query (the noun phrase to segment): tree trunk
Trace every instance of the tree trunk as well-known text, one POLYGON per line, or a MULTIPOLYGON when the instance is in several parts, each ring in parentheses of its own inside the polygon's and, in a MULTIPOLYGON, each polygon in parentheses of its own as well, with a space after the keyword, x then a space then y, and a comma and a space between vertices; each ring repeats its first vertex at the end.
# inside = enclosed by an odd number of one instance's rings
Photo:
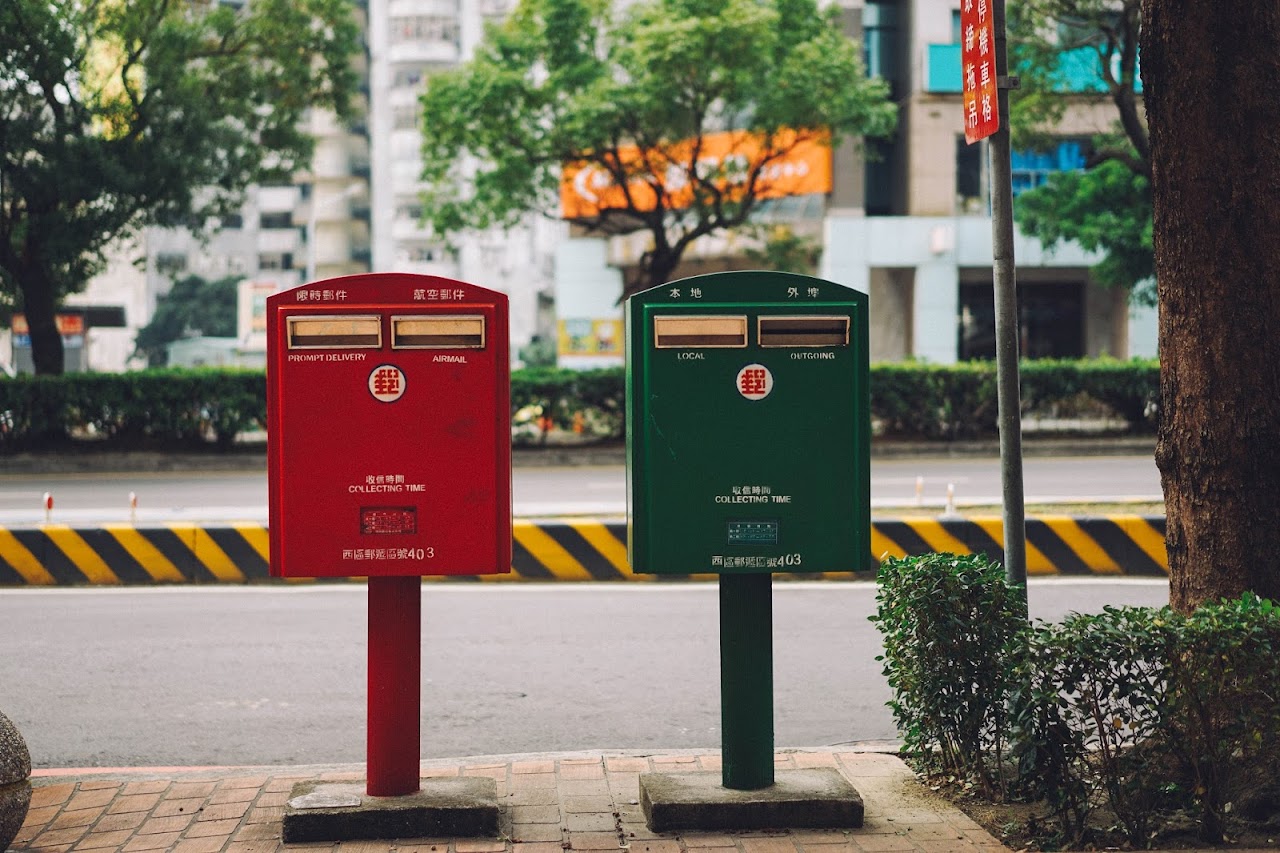
POLYGON ((629 281, 624 282, 624 288, 621 300, 625 300, 635 293, 660 285, 669 281, 680 261, 682 251, 677 251, 668 246, 664 237, 661 241, 655 240, 657 247, 642 254, 638 264, 635 277, 629 281))
POLYGON ((56 303, 54 297, 54 283, 46 276, 29 268, 16 276, 22 296, 22 310, 29 328, 35 374, 60 375, 65 371, 65 356, 61 335, 56 323, 56 303))
POLYGON ((1159 298, 1162 414, 1156 454, 1166 501, 1171 603, 1182 611, 1248 590, 1280 601, 1280 201, 1280 64, 1275 60, 1280 39, 1280 3, 1249 0, 1143 0, 1142 59, 1145 97, 1152 147, 1155 258, 1159 298))

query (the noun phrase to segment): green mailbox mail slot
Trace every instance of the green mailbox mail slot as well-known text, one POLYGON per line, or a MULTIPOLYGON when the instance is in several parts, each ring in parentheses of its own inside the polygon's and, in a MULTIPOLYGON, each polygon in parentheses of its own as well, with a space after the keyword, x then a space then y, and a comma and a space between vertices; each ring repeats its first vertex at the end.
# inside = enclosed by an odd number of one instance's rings
POLYGON ((776 272, 726 272, 683 279, 635 294, 626 302, 628 553, 633 572, 660 574, 860 571, 870 568, 868 327, 866 294, 821 279, 776 272))

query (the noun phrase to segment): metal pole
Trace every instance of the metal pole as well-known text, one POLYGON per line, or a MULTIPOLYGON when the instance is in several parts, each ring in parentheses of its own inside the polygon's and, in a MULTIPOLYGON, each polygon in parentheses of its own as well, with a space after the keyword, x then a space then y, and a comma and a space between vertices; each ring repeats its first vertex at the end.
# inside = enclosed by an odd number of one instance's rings
POLYGON ((990 138, 995 318, 999 434, 1003 506, 1003 525, 1006 578, 1010 584, 1026 586, 1025 514, 1021 434, 1018 356, 1019 336, 1011 181, 1011 153, 1009 123, 1009 90, 1011 83, 1008 72, 1005 0, 992 0, 1000 127, 990 138))
POLYGON ((368 581, 368 641, 367 793, 371 796, 401 796, 419 791, 420 740, 421 577, 371 577, 368 581))
POLYGON ((724 788, 739 790, 756 790, 774 785, 773 671, 772 642, 772 574, 723 574, 719 576, 721 663, 722 782, 724 788))

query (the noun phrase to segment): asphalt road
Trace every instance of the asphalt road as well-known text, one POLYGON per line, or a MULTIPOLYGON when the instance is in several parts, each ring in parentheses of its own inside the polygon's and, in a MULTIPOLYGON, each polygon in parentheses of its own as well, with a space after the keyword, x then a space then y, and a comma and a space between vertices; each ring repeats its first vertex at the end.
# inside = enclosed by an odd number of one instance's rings
MULTIPOLYGON (((140 521, 245 519, 266 521, 267 485, 265 472, 206 472, 194 473, 20 475, 0 476, 0 524, 39 523, 45 520, 43 498, 46 492, 54 498, 53 522, 67 523, 130 520, 130 494, 137 497, 136 519, 140 521)), ((1158 472, 1151 456, 1031 457, 1024 461, 1025 494, 1027 502, 1098 501, 1137 498, 1160 501, 1161 491, 1158 472)), ((951 484, 957 505, 1001 502, 999 459, 929 459, 873 459, 871 470, 872 507, 914 504, 919 481, 924 504, 942 507, 951 484)), ((576 514, 619 515, 626 511, 625 469, 620 465, 516 468, 513 475, 514 504, 517 516, 576 514)))
MULTIPOLYGON (((0 590, 0 707, 24 735, 37 768, 289 764, 364 761, 366 592, 358 584, 306 587, 245 587, 0 590)), ((587 749, 719 747, 717 586, 710 584, 427 586, 423 592, 423 758, 587 749)), ((867 583, 777 583, 774 596, 776 745, 783 748, 895 738, 879 663, 880 636, 866 618, 875 608, 875 586, 867 583)), ((1033 581, 1030 591, 1033 616, 1054 619, 1071 610, 1096 611, 1106 604, 1164 604, 1168 594, 1164 581, 1090 579, 1033 581)))

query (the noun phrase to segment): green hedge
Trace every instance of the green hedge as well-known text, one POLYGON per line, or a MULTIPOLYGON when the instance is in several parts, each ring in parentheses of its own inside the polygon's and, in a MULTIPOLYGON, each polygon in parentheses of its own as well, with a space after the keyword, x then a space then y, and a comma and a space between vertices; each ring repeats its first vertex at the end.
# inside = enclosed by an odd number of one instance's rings
MULTIPOLYGON (((0 450, 37 449, 73 442, 95 442, 120 448, 227 447, 242 433, 265 429, 265 379, 262 371, 166 369, 122 374, 69 374, 62 376, 0 379, 0 450)), ((988 361, 946 366, 907 363, 873 365, 871 373, 871 407, 874 434, 901 439, 948 440, 996 435, 997 412, 995 367, 988 361)), ((1159 370, 1157 362, 1104 360, 1028 361, 1021 364, 1021 392, 1025 417, 1111 419, 1117 432, 1153 432, 1158 410, 1159 370)), ((513 371, 511 401, 516 443, 545 442, 552 430, 575 431, 587 439, 620 439, 624 429, 624 374, 621 368, 582 372, 549 367, 513 371)))
POLYGON ((11 450, 55 447, 73 442, 131 449, 145 448, 168 449, 230 446, 241 433, 265 428, 265 375, 262 371, 209 369, 189 370, 167 369, 118 374, 72 373, 57 377, 26 376, 0 381, 0 447, 11 450))
POLYGON ((579 430, 584 436, 602 439, 620 439, 624 433, 625 408, 624 371, 620 368, 586 371, 576 371, 559 368, 530 368, 512 372, 511 380, 511 398, 514 441, 518 444, 540 443, 546 440, 551 430, 579 430))
MULTIPOLYGON (((996 373, 993 362, 969 362, 950 366, 904 363, 872 365, 871 376, 872 415, 879 434, 902 438, 951 439, 995 435, 998 415, 996 373)), ((1159 398, 1159 366, 1157 360, 1096 360, 1028 360, 1020 364, 1020 392, 1023 416, 1060 419, 1109 418, 1122 422, 1126 431, 1143 433, 1155 430, 1159 398)))

